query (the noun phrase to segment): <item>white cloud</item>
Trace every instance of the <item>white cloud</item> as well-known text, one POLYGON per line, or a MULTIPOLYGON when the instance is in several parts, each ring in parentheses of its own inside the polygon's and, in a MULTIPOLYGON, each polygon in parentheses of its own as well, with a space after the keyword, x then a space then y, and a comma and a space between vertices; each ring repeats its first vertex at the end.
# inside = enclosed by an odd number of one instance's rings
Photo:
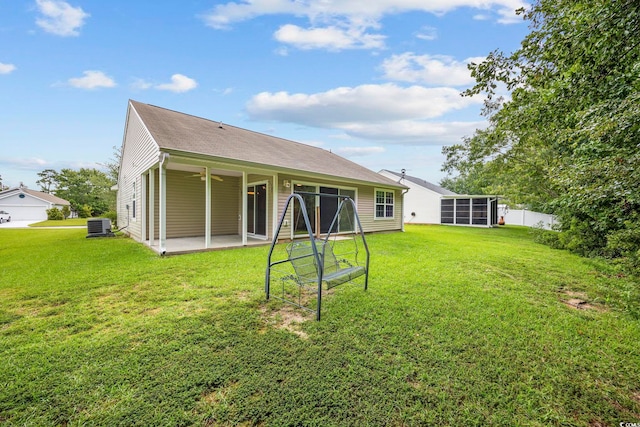
POLYGON ((0 74, 9 74, 14 71, 16 70, 16 66, 14 64, 10 64, 0 63, 0 74))
POLYGON ((476 129, 486 128, 487 122, 482 121, 460 122, 443 122, 423 120, 398 120, 382 123, 354 123, 344 126, 345 131, 354 137, 372 140, 377 140, 405 145, 446 145, 460 142, 464 136, 471 136, 476 129))
POLYGON ((470 72, 467 68, 467 64, 473 62, 477 63, 484 61, 484 57, 467 58, 463 61, 456 61, 453 57, 444 55, 416 55, 410 52, 395 55, 385 60, 381 66, 384 72, 384 77, 391 80, 415 83, 425 83, 431 85, 461 86, 473 84, 474 80, 471 76, 470 72))
POLYGON ((355 157, 364 156, 386 152, 385 151, 384 147, 376 146, 370 146, 368 147, 341 147, 333 150, 338 154, 348 157, 355 157))
POLYGON ((41 171, 44 169, 53 167, 54 163, 37 157, 25 158, 15 158, 10 157, 6 158, 0 158, 0 166, 3 170, 3 172, 8 172, 2 175, 6 185, 12 174, 10 171, 41 171))
POLYGON ((478 122, 457 122, 433 121, 451 112, 482 104, 482 97, 461 97, 458 90, 450 88, 428 88, 420 86, 402 87, 391 83, 382 85, 367 85, 337 88, 325 92, 312 94, 279 92, 275 93, 264 92, 256 95, 247 104, 246 109, 251 119, 280 121, 314 127, 340 130, 350 137, 372 139, 394 143, 407 144, 440 144, 456 142, 464 135, 469 134, 478 126, 478 122))
POLYGON ((481 21, 485 21, 491 19, 491 18, 489 15, 485 14, 477 14, 473 16, 473 19, 476 20, 481 21))
MULTIPOLYGON (((516 15, 514 11, 506 8, 502 8, 498 10, 498 14, 500 17, 496 22, 503 24, 515 24, 524 22, 522 15, 516 15)), ((525 7, 524 3, 521 7, 525 7)))
POLYGON ((484 11, 489 10, 495 10, 502 16, 501 20, 507 20, 509 16, 515 16, 515 10, 527 4, 519 0, 379 0, 373 1, 351 0, 295 1, 287 0, 242 0, 217 5, 208 13, 202 16, 208 26, 218 29, 228 29, 235 23, 249 20, 262 15, 288 14, 300 17, 306 17, 311 22, 331 22, 338 18, 354 23, 368 21, 370 26, 374 26, 384 15, 418 11, 440 15, 461 8, 467 7, 484 11))
POLYGON ((197 82, 193 79, 188 77, 181 74, 173 74, 171 77, 171 83, 160 84, 153 87, 159 90, 165 90, 177 93, 181 93, 189 91, 197 87, 197 82))
POLYGON ((36 24, 47 32, 61 36, 75 36, 79 35, 78 29, 84 25, 84 20, 90 16, 79 7, 73 7, 67 2, 56 0, 36 0, 38 10, 42 16, 36 19, 36 24))
POLYGON ((483 103, 481 97, 461 97, 458 90, 451 88, 428 88, 420 86, 402 87, 390 83, 381 85, 363 85, 355 87, 342 87, 319 93, 311 94, 279 92, 273 93, 265 92, 255 95, 247 105, 247 111, 253 118, 260 119, 294 122, 314 126, 328 127, 351 121, 375 122, 411 118, 436 118, 448 112, 465 108, 471 105, 483 103))
MULTIPOLYGON (((497 16, 497 22, 507 24, 522 20, 514 14, 516 9, 527 6, 522 0, 378 0, 374 1, 352 0, 239 0, 216 5, 211 11, 202 15, 205 24, 216 29, 229 29, 236 23, 267 15, 288 15, 308 20, 310 25, 306 28, 292 24, 284 24, 274 33, 274 37, 280 42, 302 49, 325 49, 337 51, 345 49, 384 49, 385 35, 372 33, 371 29, 380 29, 382 19, 385 15, 398 14, 409 12, 422 12, 440 15, 461 8, 471 8, 497 16)), ((415 36, 427 40, 434 40, 437 36, 434 28, 424 26, 415 36)), ((288 50, 277 50, 278 55, 286 56, 288 50)))
POLYGON ((375 34, 367 34, 363 28, 352 27, 348 28, 341 28, 337 26, 320 27, 305 29, 295 25, 288 24, 279 28, 274 35, 279 42, 292 45, 296 47, 304 50, 324 48, 336 51, 348 49, 375 49, 384 47, 384 36, 375 34))
POLYGON ((416 33, 416 37, 420 39, 430 41, 435 40, 438 38, 437 29, 433 27, 428 26, 424 26, 416 33))
POLYGON ((71 78, 68 80, 68 84, 74 87, 82 89, 94 89, 103 87, 108 88, 115 87, 116 85, 115 81, 110 77, 103 73, 102 71, 89 70, 83 72, 84 76, 85 77, 71 78))
POLYGON ((137 78, 135 78, 131 84, 130 87, 134 90, 145 90, 150 88, 153 87, 153 84, 143 79, 137 78))

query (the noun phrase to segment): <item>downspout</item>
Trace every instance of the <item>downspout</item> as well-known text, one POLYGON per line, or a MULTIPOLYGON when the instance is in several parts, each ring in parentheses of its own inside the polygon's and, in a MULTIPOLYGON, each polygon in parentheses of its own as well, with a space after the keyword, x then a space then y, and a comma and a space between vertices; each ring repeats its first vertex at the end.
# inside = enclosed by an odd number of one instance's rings
POLYGON ((408 188, 401 193, 402 199, 402 207, 401 211, 402 219, 402 227, 401 231, 404 232, 405 230, 405 223, 404 219, 405 203, 404 196, 407 194, 410 189, 408 188))
MULTIPOLYGON (((401 217, 401 231, 405 233, 405 223, 404 219, 405 203, 404 197, 408 192, 411 188, 406 188, 401 194, 402 198, 401 217)), ((399 181, 398 182, 400 185, 405 178, 406 169, 402 169, 401 172, 401 177, 399 181)))

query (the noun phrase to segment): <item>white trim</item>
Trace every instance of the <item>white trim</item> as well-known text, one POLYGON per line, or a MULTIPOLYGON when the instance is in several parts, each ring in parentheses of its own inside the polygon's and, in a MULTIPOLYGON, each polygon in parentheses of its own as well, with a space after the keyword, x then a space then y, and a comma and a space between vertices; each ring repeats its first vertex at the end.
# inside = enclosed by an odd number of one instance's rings
POLYGON ((396 216, 397 197, 394 189, 386 189, 383 187, 375 187, 373 195, 373 215, 374 221, 378 221, 395 220, 396 216), (383 205, 385 208, 385 216, 381 217, 377 216, 377 207, 379 204, 377 201, 377 192, 384 192, 385 203, 384 201, 383 205), (386 207, 390 205, 386 201, 387 193, 393 194, 393 216, 386 216, 386 207))
MULTIPOLYGON (((265 234, 263 235, 259 234, 255 234, 255 208, 254 211, 254 233, 249 233, 247 230, 247 235, 253 237, 251 238, 264 239, 264 240, 268 239, 268 228, 269 222, 268 213, 268 209, 266 209, 265 215, 265 234)), ((268 180, 259 180, 261 181, 249 182, 244 190, 246 194, 249 186, 256 186, 264 184, 266 189, 267 195, 267 203, 268 201, 269 188, 269 184, 268 180)), ((248 205, 247 207, 247 217, 248 215, 248 205)), ((255 198, 254 200, 254 209, 255 207, 255 198)), ((247 222, 248 224, 248 217, 247 222)))
POLYGON ((212 200, 211 195, 211 181, 210 168, 207 166, 205 166, 205 175, 204 173, 205 181, 205 248, 209 248, 211 245, 211 204, 212 200))
POLYGON ((247 222, 247 214, 248 210, 247 207, 248 203, 247 202, 247 198, 246 189, 248 185, 247 180, 248 180, 248 176, 247 172, 243 170, 242 173, 242 187, 241 191, 242 197, 241 196, 242 202, 242 211, 241 215, 242 225, 242 245, 245 246, 247 245, 247 229, 248 231, 247 222))
POLYGON ((140 206, 141 216, 140 215, 141 223, 141 241, 145 242, 147 238, 147 217, 144 212, 147 212, 146 199, 147 201, 147 190, 149 175, 150 174, 146 173, 141 176, 141 183, 140 196, 141 202, 140 206))
POLYGON ((159 214, 159 250, 161 254, 164 254, 166 250, 166 170, 166 166, 163 162, 159 168, 159 214))
POLYGON ((155 169, 150 169, 148 173, 149 177, 149 200, 147 208, 148 216, 149 241, 149 245, 152 246, 155 244, 155 169))

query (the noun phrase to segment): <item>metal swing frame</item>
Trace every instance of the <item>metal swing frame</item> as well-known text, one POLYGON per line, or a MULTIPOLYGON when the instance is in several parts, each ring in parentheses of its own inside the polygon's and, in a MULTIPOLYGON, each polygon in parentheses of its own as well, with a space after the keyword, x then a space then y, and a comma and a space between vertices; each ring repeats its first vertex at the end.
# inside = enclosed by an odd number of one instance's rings
MULTIPOLYGON (((328 288, 347 282, 364 275, 364 291, 368 288, 369 263, 370 253, 357 211, 355 203, 351 197, 333 194, 305 192, 297 192, 290 195, 287 200, 281 216, 268 254, 265 283, 266 300, 270 300, 271 276, 272 267, 285 263, 293 264, 297 261, 312 256, 315 268, 315 272, 313 280, 317 286, 316 320, 320 321, 321 315, 322 287, 323 283, 327 283, 328 288), (354 235, 360 235, 366 255, 366 259, 364 269, 359 265, 356 271, 353 267, 334 270, 329 275, 325 270, 327 257, 337 262, 329 241, 331 236, 338 233, 337 224, 341 212, 348 203, 352 207, 355 221, 352 233, 354 235), (312 252, 296 256, 291 249, 287 250, 288 255, 287 259, 272 261, 272 257, 281 229, 286 219, 289 206, 297 200, 299 202, 301 211, 308 236, 309 246, 312 252), (306 205, 302 195, 311 195, 317 197, 332 197, 341 199, 328 231, 324 238, 316 238, 312 230, 306 205), (332 286, 325 278, 332 277, 332 286)), ((283 297, 273 296, 286 302, 307 310, 314 311, 298 303, 285 299, 283 290, 283 297)), ((296 271, 296 276, 292 277, 301 289, 305 282, 296 271)), ((296 244, 294 240, 290 245, 296 244)))

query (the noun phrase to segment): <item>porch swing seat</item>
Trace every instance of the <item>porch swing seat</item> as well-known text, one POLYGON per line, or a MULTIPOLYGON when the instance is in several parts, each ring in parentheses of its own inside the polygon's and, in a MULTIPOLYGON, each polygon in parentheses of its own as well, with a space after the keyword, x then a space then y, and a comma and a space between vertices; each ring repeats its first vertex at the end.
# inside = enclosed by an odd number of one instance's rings
MULTIPOLYGON (((322 259, 322 282, 326 284, 326 288, 329 289, 354 279, 366 273, 366 268, 358 265, 354 266, 346 260, 342 259, 338 260, 335 255, 331 245, 327 241, 319 240, 315 240, 317 252, 322 259)), ((309 285, 314 285, 318 283, 318 276, 320 269, 309 240, 304 242, 293 242, 287 248, 288 255, 297 277, 295 278, 299 286, 309 285)))
POLYGON ((364 277, 364 291, 368 288, 369 251, 362 226, 359 219, 355 203, 351 197, 335 194, 297 192, 291 194, 287 199, 277 226, 268 256, 265 278, 265 292, 268 301, 271 294, 272 272, 281 285, 281 295, 275 297, 301 308, 315 313, 318 321, 321 317, 321 306, 323 290, 327 290, 360 277, 364 277), (340 200, 325 238, 321 239, 316 238, 310 222, 306 203, 302 195, 315 197, 332 197, 340 200), (294 234, 300 227, 289 228, 290 237, 293 241, 286 246, 282 251, 278 251, 277 259, 272 259, 276 245, 290 208, 297 212, 297 220, 291 224, 300 224, 299 217, 302 216, 308 239, 304 239, 302 235, 294 234), (346 236, 351 235, 352 239, 336 244, 338 232, 346 236), (315 293, 315 311, 306 305, 313 304, 313 293, 315 293), (364 256, 357 256, 363 248, 364 256), (344 216, 346 211, 347 220, 343 220, 344 216), (344 226, 344 231, 337 231, 344 226))

